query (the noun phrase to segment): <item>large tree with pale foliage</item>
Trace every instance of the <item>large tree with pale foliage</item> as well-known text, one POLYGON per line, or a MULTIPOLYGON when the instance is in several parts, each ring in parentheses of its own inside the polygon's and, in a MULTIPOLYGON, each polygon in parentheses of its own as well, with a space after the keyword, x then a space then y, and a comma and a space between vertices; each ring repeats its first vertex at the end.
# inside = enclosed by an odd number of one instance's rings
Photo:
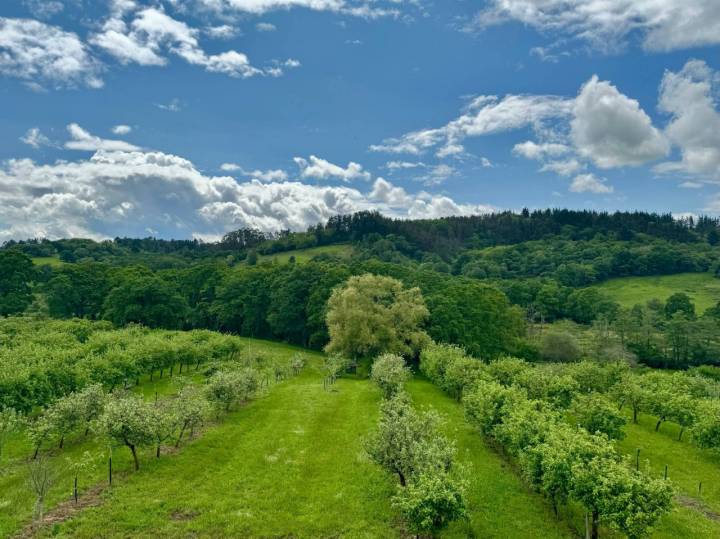
POLYGON ((326 320, 329 332, 330 341, 324 350, 330 353, 337 353, 353 358, 391 353, 403 356, 413 356, 429 341, 429 337, 421 327, 429 315, 419 288, 405 289, 400 281, 393 278, 368 274, 350 277, 345 285, 334 290, 328 302, 327 316, 326 320))

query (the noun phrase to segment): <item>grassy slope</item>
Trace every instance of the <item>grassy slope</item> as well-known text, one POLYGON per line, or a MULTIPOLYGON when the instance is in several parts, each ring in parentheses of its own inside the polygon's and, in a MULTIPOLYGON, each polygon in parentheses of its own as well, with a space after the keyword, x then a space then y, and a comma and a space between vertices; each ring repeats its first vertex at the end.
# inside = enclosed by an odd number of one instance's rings
POLYGON ((716 305, 720 300, 720 280, 709 273, 685 273, 675 275, 644 277, 629 277, 609 280, 596 286, 605 292, 614 300, 618 302, 624 307, 631 307, 636 304, 643 304, 652 298, 665 300, 675 292, 685 292, 692 298, 695 303, 698 314, 702 314, 707 308, 716 305))
MULTIPOLYGON (((668 477, 677 488, 680 495, 694 499, 693 503, 702 505, 708 510, 720 515, 720 455, 693 446, 690 442, 690 435, 686 432, 682 441, 677 440, 679 429, 677 425, 668 422, 663 424, 659 432, 654 431, 656 418, 641 413, 637 426, 629 421, 626 430, 626 438, 618 443, 619 449, 635 458, 636 450, 640 449, 640 465, 649 473, 659 477, 663 477, 665 465, 668 465, 668 477), (698 497, 698 484, 702 480, 702 494, 698 497)), ((653 536, 660 538, 685 537, 702 538, 720 537, 720 521, 706 518, 694 510, 680 505, 673 513, 665 517, 653 536)))
POLYGON ((323 254, 338 256, 342 257, 349 256, 352 250, 352 246, 347 244, 336 244, 324 246, 316 247, 305 249, 294 250, 268 255, 259 255, 257 259, 261 262, 275 260, 279 263, 286 263, 292 255, 295 257, 296 261, 300 263, 309 261, 315 256, 323 254))

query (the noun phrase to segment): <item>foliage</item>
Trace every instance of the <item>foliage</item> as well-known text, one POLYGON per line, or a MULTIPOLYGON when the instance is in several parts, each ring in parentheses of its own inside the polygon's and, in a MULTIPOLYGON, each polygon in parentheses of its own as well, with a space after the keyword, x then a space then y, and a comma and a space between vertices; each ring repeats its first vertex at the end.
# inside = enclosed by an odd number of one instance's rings
POLYGON ((135 470, 139 470, 139 460, 137 454, 137 448, 151 445, 155 439, 155 430, 154 411, 152 407, 140 398, 131 396, 112 399, 108 402, 103 413, 98 420, 98 431, 108 438, 111 443, 125 445, 131 452, 133 457, 135 470))
POLYGON ((378 385, 386 399, 391 398, 401 391, 405 382, 411 377, 411 372, 402 357, 392 354, 383 354, 374 360, 371 371, 371 379, 378 385))
POLYGON ((3 449, 6 441, 13 433, 17 431, 22 421, 21 422, 22 417, 12 408, 0 408, 0 457, 3 457, 3 449))
POLYGON ((15 250, 0 250, 0 317, 21 313, 29 306, 32 300, 32 295, 30 284, 35 274, 31 259, 26 255, 15 250))
POLYGON ((330 353, 340 353, 355 359, 365 356, 375 356, 382 353, 392 353, 404 356, 414 356, 428 340, 428 336, 420 327, 429 314, 418 288, 404 289, 401 281, 388 277, 366 274, 350 278, 344 287, 335 289, 328 302, 327 322, 330 338, 326 351, 330 353))
POLYGON ((565 332, 549 331, 543 336, 540 347, 540 352, 543 358, 550 361, 561 362, 570 362, 577 361, 581 355, 581 350, 576 340, 571 333, 565 332))
POLYGON ((611 401, 599 394, 595 393, 592 394, 576 396, 570 411, 577 423, 591 433, 600 433, 604 434, 611 439, 622 439, 625 435, 623 428, 626 423, 625 417, 611 401))

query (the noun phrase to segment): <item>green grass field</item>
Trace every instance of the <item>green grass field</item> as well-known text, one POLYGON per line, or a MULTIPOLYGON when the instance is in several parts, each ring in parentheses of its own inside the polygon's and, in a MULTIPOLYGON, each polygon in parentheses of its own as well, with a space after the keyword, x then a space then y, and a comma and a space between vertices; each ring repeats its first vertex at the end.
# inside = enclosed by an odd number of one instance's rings
POLYGON ((324 254, 333 256, 346 257, 350 255, 352 251, 352 246, 348 244, 337 244, 296 250, 287 251, 270 255, 258 255, 258 262, 273 261, 280 263, 287 263, 290 257, 294 256, 297 263, 302 263, 310 261, 313 257, 324 254))
MULTIPOLYGON (((363 439, 375 427, 380 399, 379 390, 368 380, 341 378, 329 392, 323 388, 319 354, 308 352, 309 363, 300 375, 270 387, 266 394, 224 417, 178 451, 156 460, 150 447, 142 451, 140 472, 132 472, 129 452, 124 448, 113 449, 115 485, 107 487, 107 448, 77 435, 62 451, 51 450, 58 474, 48 502, 51 509, 70 497, 72 475, 64 465, 66 458, 76 458, 86 450, 98 455, 98 467, 80 478, 85 500, 93 503, 68 516, 56 511, 55 520, 38 535, 85 538, 104 537, 322 537, 405 537, 400 519, 389 503, 396 480, 370 461, 363 450, 363 439)), ((527 487, 511 464, 464 421, 462 406, 420 376, 408 382, 408 390, 418 408, 432 407, 442 415, 444 433, 456 443, 459 460, 467 467, 469 484, 467 499, 469 518, 452 524, 442 537, 572 538, 581 534, 583 513, 576 507, 562 508, 560 520, 555 518, 547 501, 527 487)), ((653 417, 642 415, 640 425, 627 425, 628 436, 618 447, 631 456, 640 446, 642 466, 648 459, 650 473, 662 474, 665 464, 683 499, 674 511, 664 517, 652 536, 663 539, 673 537, 711 538, 720 536, 720 456, 696 449, 688 440, 677 442, 677 426, 667 423, 655 434, 653 417), (697 482, 703 481, 703 495, 697 496, 697 482)), ((0 465, 0 538, 16 534, 31 520, 33 501, 25 482, 26 462, 32 448, 19 436, 11 441, 0 465)), ((181 376, 150 381, 146 377, 135 391, 148 399, 177 392, 181 376)), ((245 344, 269 356, 288 357, 298 349, 271 342, 244 339, 245 344)), ((200 382, 203 378, 193 371, 181 378, 200 382)), ((619 537, 605 529, 602 537, 619 537)))
POLYGON ((695 303, 697 313, 702 314, 706 309, 715 305, 720 301, 720 280, 709 273, 685 273, 676 275, 641 277, 632 277, 613 279, 595 286, 608 294, 610 298, 619 303, 624 307, 631 307, 636 304, 644 304, 650 299, 655 298, 665 301, 672 293, 683 292, 689 295, 695 303))

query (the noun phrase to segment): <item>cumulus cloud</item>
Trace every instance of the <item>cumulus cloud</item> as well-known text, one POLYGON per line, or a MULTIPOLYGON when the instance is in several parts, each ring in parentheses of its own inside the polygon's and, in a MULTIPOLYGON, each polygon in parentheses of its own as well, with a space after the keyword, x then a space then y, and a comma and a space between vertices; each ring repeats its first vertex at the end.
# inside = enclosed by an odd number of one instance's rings
POLYGON ((273 24, 265 22, 260 22, 256 24, 256 29, 261 32, 273 32, 277 30, 277 27, 273 24))
POLYGON ((35 20, 4 18, 0 18, 0 74, 20 79, 35 89, 43 89, 47 87, 58 88, 85 86, 98 89, 104 85, 100 77, 101 65, 91 55, 85 45, 75 33, 64 31, 58 27, 45 24, 35 20))
POLYGON ((116 125, 111 130, 114 134, 123 136, 128 134, 132 131, 132 127, 127 125, 116 125))
POLYGON ((444 182, 451 177, 456 175, 458 172, 456 168, 446 164, 442 163, 428 168, 427 173, 417 178, 422 181, 427 185, 437 185, 444 182))
POLYGON ((492 211, 490 206, 458 204, 448 197, 420 193, 413 195, 381 179, 376 180, 369 194, 346 186, 320 186, 288 181, 266 183, 256 180, 239 182, 228 176, 205 176, 189 161, 177 156, 156 152, 131 151, 127 152, 100 150, 87 160, 40 165, 28 159, 9 160, 0 169, 0 241, 12 238, 43 237, 55 238, 72 236, 99 238, 117 235, 140 236, 152 229, 156 235, 167 237, 216 237, 229 230, 241 227, 256 227, 266 231, 285 229, 300 230, 335 215, 376 208, 389 216, 416 218, 492 211))
POLYGON ((691 60, 677 73, 669 71, 665 73, 660 90, 660 109, 671 116, 671 120, 666 129, 667 137, 680 148, 682 157, 680 161, 663 163, 657 166, 656 170, 661 173, 678 172, 702 176, 716 180, 720 179, 720 114, 715 105, 714 96, 717 89, 718 74, 708 67, 706 63, 699 60, 691 60))
POLYGON ((208 27, 204 30, 206 34, 212 38, 217 39, 231 39, 239 34, 239 30, 235 27, 227 24, 221 25, 208 27))
POLYGON ((610 50, 622 47, 633 34, 640 34, 644 48, 653 51, 668 51, 700 46, 720 44, 720 4, 714 0, 490 0, 487 7, 478 13, 466 29, 473 30, 512 21, 517 21, 552 35, 560 34, 585 41, 597 49, 610 50))
POLYGON ((43 146, 54 146, 54 144, 48 137, 43 134, 39 128, 34 127, 29 129, 23 137, 20 137, 20 140, 24 143, 36 149, 37 149, 43 146))
POLYGON ((578 161, 577 159, 571 158, 572 159, 551 161, 545 162, 540 169, 541 172, 553 172, 561 176, 569 176, 585 168, 585 165, 578 161))
POLYGON ((600 179, 589 172, 588 174, 582 174, 577 176, 573 179, 569 189, 571 192, 582 193, 605 194, 613 193, 614 188, 606 183, 604 179, 600 179))
POLYGON ((58 0, 24 0, 23 3, 34 16, 40 19, 47 19, 52 17, 63 11, 64 7, 64 4, 58 0))
POLYGON ((71 139, 65 143, 64 147, 71 150, 90 151, 94 152, 99 150, 112 151, 134 151, 140 149, 136 146, 124 141, 104 139, 91 134, 76 123, 72 123, 66 127, 71 139))
POLYGON ((574 103, 571 125, 571 138, 580 154, 590 159, 599 167, 606 168, 625 166, 634 166, 665 157, 669 151, 669 144, 661 132, 653 126, 649 117, 642 109, 637 101, 622 94, 609 82, 601 81, 594 75, 581 89, 580 93, 574 103))
POLYGON ((365 180, 370 180, 371 176, 369 172, 363 170, 362 165, 351 161, 345 168, 318 157, 311 155, 308 160, 300 157, 295 157, 294 160, 300 169, 300 176, 303 178, 311 178, 324 180, 331 179, 338 179, 347 182, 358 179, 365 180))
POLYGON ((475 137, 519 129, 527 127, 541 128, 546 120, 556 119, 568 116, 571 112, 572 100, 555 96, 508 95, 501 99, 496 96, 479 96, 472 100, 463 114, 440 128, 424 129, 408 133, 398 138, 385 139, 382 144, 372 145, 369 150, 379 152, 419 155, 431 148, 436 148, 436 155, 441 158, 461 154, 465 151, 461 141, 468 137, 475 137))
MULTIPOLYGON (((220 73, 239 78, 247 78, 265 74, 278 75, 277 65, 271 73, 251 65, 247 56, 243 53, 231 50, 215 54, 207 54, 200 46, 198 39, 199 31, 185 23, 169 16, 160 8, 148 7, 135 12, 129 24, 125 22, 125 13, 132 10, 132 6, 120 13, 113 13, 103 26, 102 31, 91 37, 90 42, 103 49, 122 63, 135 63, 148 66, 155 65, 165 65, 167 60, 164 54, 168 53, 176 55, 190 64, 200 66, 211 72, 220 73)), ((228 30, 224 27, 222 33, 228 30)))

